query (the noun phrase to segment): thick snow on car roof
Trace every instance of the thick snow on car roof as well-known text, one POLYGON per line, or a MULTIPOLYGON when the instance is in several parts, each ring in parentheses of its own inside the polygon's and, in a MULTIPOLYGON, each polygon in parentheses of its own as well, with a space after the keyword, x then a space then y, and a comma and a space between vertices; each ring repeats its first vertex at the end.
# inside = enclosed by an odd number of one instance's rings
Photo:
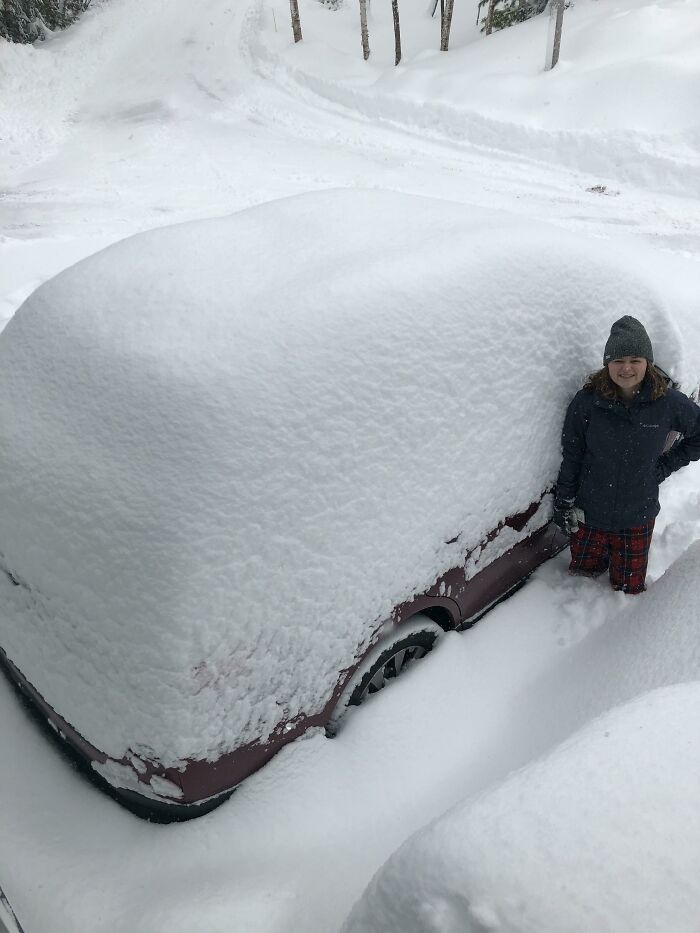
MULTIPOLYGON (((625 313, 642 318, 653 336, 657 359, 685 366, 682 342, 658 292, 644 284, 640 269, 625 269, 605 247, 542 225, 444 202, 385 192, 329 191, 273 202, 228 217, 165 228, 129 238, 72 267, 35 291, 0 336, 0 560, 24 586, 8 588, 0 621, 0 644, 38 690, 86 738, 115 758, 129 749, 170 766, 188 758, 213 758, 243 742, 266 738, 280 722, 321 710, 342 670, 396 604, 429 586, 503 519, 534 502, 557 472, 562 411, 588 369, 597 368, 611 321, 625 313)), ((508 529, 499 546, 511 546, 516 534, 508 529)))

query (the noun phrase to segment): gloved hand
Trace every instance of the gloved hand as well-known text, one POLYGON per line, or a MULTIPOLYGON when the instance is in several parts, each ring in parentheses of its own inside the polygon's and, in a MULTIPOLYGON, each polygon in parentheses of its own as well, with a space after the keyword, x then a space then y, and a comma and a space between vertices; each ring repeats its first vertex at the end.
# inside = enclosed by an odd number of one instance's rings
POLYGON ((656 466, 656 480, 658 484, 661 484, 673 471, 668 464, 663 458, 658 458, 656 466))
POLYGON ((552 520, 560 529, 564 534, 569 535, 575 534, 579 528, 579 523, 574 506, 574 499, 570 499, 559 497, 555 497, 552 520))

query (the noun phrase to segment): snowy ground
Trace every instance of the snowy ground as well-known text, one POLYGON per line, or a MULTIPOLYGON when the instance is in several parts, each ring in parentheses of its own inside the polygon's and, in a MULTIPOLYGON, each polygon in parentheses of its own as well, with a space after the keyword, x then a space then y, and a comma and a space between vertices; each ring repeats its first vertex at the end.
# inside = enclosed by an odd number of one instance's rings
MULTIPOLYGON (((160 930, 211 933, 325 933, 337 929, 375 870, 410 833, 468 795, 482 791, 568 735, 582 722, 569 705, 560 719, 557 714, 558 669, 567 661, 568 695, 575 699, 577 679, 589 675, 586 651, 576 656, 587 634, 608 627, 614 640, 616 617, 628 607, 624 597, 595 582, 568 579, 563 554, 540 570, 523 591, 466 634, 449 634, 429 658, 356 714, 336 741, 315 734, 291 746, 247 782, 216 812, 184 825, 150 826, 127 814, 76 775, 28 720, 4 682, 0 681, 1 722, 0 799, 2 885, 29 933, 153 933, 160 930)), ((662 523, 654 547, 654 577, 677 557, 700 531, 700 469, 673 478, 666 492, 662 523)), ((620 698, 601 689, 596 713, 620 698)), ((578 691, 586 696, 586 680, 581 680, 578 691)))
MULTIPOLYGON (((5 321, 37 284, 66 265, 137 230, 225 213, 287 194, 328 187, 374 186, 432 195, 470 205, 498 207, 608 240, 611 250, 655 249, 669 267, 669 292, 678 279, 696 277, 700 258, 698 71, 693 0, 580 0, 568 13, 560 68, 543 77, 545 18, 487 40, 456 17, 452 52, 436 53, 438 24, 426 17, 424 0, 401 3, 406 58, 393 70, 388 11, 375 4, 370 25, 374 57, 363 67, 354 4, 333 13, 310 0, 301 4, 305 43, 290 45, 287 2, 211 2, 206 19, 185 0, 114 0, 95 6, 79 26, 35 49, 0 47, 2 166, 0 170, 0 317, 5 321), (605 184, 605 195, 587 190, 605 184)), ((562 661, 572 682, 586 670, 578 649, 592 629, 614 632, 618 614, 631 611, 624 597, 596 583, 568 579, 563 555, 539 571, 525 589, 468 633, 449 635, 427 661, 353 717, 333 743, 316 734, 296 743, 238 790, 223 808, 191 824, 161 827, 141 823, 83 783, 29 723, 4 681, 0 683, 0 883, 28 933, 194 933, 327 933, 338 929, 375 870, 410 833, 467 795, 484 790, 566 737, 581 721, 553 716, 562 661)), ((651 562, 651 579, 657 579, 700 534, 700 469, 692 467, 665 483, 651 562)), ((616 701, 601 690, 597 712, 616 701)))
MULTIPOLYGON (((696 777, 700 768, 700 683, 696 680, 647 691, 588 723, 548 754, 513 773, 499 785, 457 806, 407 840, 378 872, 353 911, 342 933, 481 933, 485 931, 578 933, 583 930, 658 933, 696 933, 700 895, 700 785, 696 777)), ((667 657, 669 634, 678 621, 695 635, 696 617, 676 601, 679 612, 672 620, 638 610, 635 620, 620 619, 620 644, 629 640, 630 628, 641 628, 667 657)), ((655 590, 662 602, 683 594, 673 590, 680 578, 693 585, 697 579, 697 544, 655 590)), ((597 641, 604 651, 610 644, 605 636, 597 641)), ((697 658, 691 676, 697 679, 697 658)), ((590 665, 595 682, 597 664, 590 665)))

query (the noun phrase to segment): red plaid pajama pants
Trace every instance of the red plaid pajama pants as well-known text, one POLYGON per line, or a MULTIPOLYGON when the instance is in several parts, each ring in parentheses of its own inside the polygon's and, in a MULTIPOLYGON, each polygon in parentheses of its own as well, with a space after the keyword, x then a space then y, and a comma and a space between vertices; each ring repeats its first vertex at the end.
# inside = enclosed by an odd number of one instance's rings
POLYGON ((568 572, 575 575, 597 576, 608 570, 612 587, 629 594, 636 594, 644 591, 649 552, 655 520, 645 524, 614 532, 605 531, 581 523, 578 531, 570 537, 571 559, 568 572))

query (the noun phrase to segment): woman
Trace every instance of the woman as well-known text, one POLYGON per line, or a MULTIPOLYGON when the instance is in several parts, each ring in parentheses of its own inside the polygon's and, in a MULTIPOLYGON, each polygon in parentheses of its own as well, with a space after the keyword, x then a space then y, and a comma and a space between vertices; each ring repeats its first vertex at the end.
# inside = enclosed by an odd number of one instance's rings
POLYGON ((658 484, 692 460, 700 460, 700 408, 680 392, 669 386, 669 380, 654 366, 651 340, 641 322, 627 315, 614 323, 604 351, 604 368, 591 375, 568 407, 562 435, 563 459, 557 482, 553 520, 570 538, 571 553, 570 574, 596 576, 608 570, 612 587, 629 594, 643 593, 655 517, 659 513, 658 484), (670 430, 684 436, 667 451, 662 452, 670 430))

